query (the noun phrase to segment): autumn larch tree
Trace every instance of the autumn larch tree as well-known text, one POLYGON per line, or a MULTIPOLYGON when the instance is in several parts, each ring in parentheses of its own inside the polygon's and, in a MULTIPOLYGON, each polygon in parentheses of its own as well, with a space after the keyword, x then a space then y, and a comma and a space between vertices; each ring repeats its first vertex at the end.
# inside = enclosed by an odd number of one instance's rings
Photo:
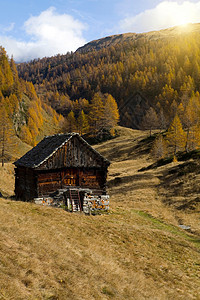
POLYGON ((160 108, 160 109, 157 115, 158 115, 158 128, 161 130, 159 131, 166 130, 167 126, 167 121, 166 119, 162 108, 160 108))
POLYGON ((200 125, 198 124, 194 126, 190 129, 190 131, 189 136, 186 132, 186 144, 185 148, 187 152, 188 151, 194 150, 199 147, 200 147, 200 125))
POLYGON ((199 98, 193 97, 191 97, 185 109, 184 114, 182 117, 183 121, 183 124, 186 131, 186 142, 185 149, 186 151, 193 150, 189 147, 191 146, 194 147, 194 145, 197 141, 195 142, 198 136, 198 134, 197 130, 200 117, 200 107, 199 98))
POLYGON ((20 135, 20 139, 30 145, 34 144, 33 143, 33 137, 28 127, 26 126, 28 125, 23 125, 21 128, 20 135))
POLYGON ((77 129, 76 123, 76 119, 74 115, 74 113, 72 110, 67 116, 65 120, 64 121, 62 128, 62 131, 66 133, 69 132, 75 132, 77 129))
POLYGON ((144 130, 149 130, 149 134, 151 137, 152 131, 152 130, 158 128, 158 118, 155 110, 151 107, 150 107, 148 111, 146 113, 142 120, 141 127, 144 130))
POLYGON ((96 93, 92 99, 91 101, 89 114, 90 128, 93 134, 96 135, 103 130, 104 124, 104 105, 103 101, 102 96, 100 93, 96 93))
POLYGON ((8 116, 6 109, 1 104, 0 109, 0 157, 2 165, 3 167, 8 154, 8 153, 14 145, 13 141, 14 131, 12 127, 12 124, 8 116))
POLYGON ((166 137, 169 145, 172 149, 173 155, 175 156, 177 152, 184 149, 186 141, 186 135, 182 127, 181 121, 180 120, 177 114, 176 114, 167 132, 167 133, 166 137))
POLYGON ((78 131, 80 135, 81 135, 88 132, 89 128, 88 118, 87 115, 86 116, 84 112, 82 109, 78 117, 77 122, 78 131))
POLYGON ((166 142, 163 137, 164 136, 160 135, 155 139, 151 152, 152 155, 156 160, 164 158, 167 152, 167 149, 166 142))
POLYGON ((115 100, 112 96, 113 95, 108 94, 107 96, 106 94, 104 109, 104 128, 110 131, 118 124, 119 120, 119 113, 117 104, 115 100))

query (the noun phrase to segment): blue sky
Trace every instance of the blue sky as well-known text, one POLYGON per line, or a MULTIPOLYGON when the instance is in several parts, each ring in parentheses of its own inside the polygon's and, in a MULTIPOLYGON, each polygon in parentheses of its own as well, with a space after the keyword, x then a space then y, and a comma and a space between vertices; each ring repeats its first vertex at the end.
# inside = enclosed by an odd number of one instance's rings
POLYGON ((13 55, 16 61, 27 61, 35 58, 55 55, 59 53, 64 54, 68 51, 74 51, 79 47, 92 40, 101 38, 109 35, 128 32, 135 32, 139 33, 166 28, 177 25, 182 25, 186 23, 195 23, 200 22, 200 0, 190 1, 186 1, 178 0, 174 1, 146 0, 61 0, 0 0, 0 43, 6 50, 9 56, 13 55))

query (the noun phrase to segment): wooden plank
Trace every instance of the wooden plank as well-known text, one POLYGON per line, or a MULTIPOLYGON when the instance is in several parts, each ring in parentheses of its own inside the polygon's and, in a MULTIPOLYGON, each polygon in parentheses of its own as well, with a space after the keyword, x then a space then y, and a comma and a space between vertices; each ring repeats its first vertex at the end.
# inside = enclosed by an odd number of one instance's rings
POLYGON ((60 184, 60 180, 58 181, 52 181, 38 182, 39 187, 40 186, 49 185, 55 185, 60 184))

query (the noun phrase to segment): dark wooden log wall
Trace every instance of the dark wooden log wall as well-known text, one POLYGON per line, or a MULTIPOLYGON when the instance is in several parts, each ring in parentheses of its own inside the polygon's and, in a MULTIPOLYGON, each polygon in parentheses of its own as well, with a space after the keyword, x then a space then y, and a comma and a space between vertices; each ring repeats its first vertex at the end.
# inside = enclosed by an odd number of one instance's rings
POLYGON ((50 195, 48 194, 54 192, 62 187, 60 183, 61 181, 60 172, 56 171, 57 172, 39 173, 38 172, 37 179, 37 190, 38 196, 45 196, 50 195))
POLYGON ((59 189, 64 188, 68 186, 75 186, 84 188, 88 188, 92 190, 97 190, 101 193, 104 193, 106 189, 106 170, 91 169, 81 168, 70 168, 58 170, 40 171, 35 171, 31 169, 21 167, 15 168, 15 178, 16 182, 15 187, 15 192, 16 198, 21 200, 28 201, 34 198, 43 196, 47 196, 52 193, 59 189))
POLYGON ((81 168, 66 168, 66 169, 46 171, 39 171, 37 176, 38 196, 46 196, 51 193, 61 188, 64 188, 68 186, 75 186, 85 188, 96 189, 100 190, 104 193, 106 186, 106 171, 104 170, 91 169, 81 168))
POLYGON ((36 179, 34 171, 31 169, 21 167, 15 169, 15 192, 16 198, 22 200, 27 201, 36 197, 37 197, 37 190, 36 179))

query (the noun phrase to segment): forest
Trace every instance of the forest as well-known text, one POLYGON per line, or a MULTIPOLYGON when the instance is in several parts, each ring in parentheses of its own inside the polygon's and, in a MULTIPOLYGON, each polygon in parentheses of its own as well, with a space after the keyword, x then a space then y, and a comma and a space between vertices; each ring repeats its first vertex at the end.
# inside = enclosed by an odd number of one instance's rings
MULTIPOLYGON (((96 92, 107 93, 111 94, 116 99, 119 109, 127 99, 131 99, 138 92, 144 96, 153 108, 160 104, 167 116, 173 102, 179 105, 182 98, 190 96, 200 90, 200 32, 192 32, 175 36, 173 35, 158 39, 150 39, 143 34, 140 39, 125 41, 114 46, 103 48, 98 51, 94 50, 87 53, 81 53, 77 52, 64 55, 58 55, 54 57, 35 60, 31 62, 18 65, 19 76, 28 81, 33 83, 38 93, 44 97, 56 110, 66 113, 71 111, 76 100, 83 99, 90 101, 96 92)), ((121 124, 123 125, 123 116, 121 116, 121 124)))
POLYGON ((136 39, 124 39, 116 44, 110 44, 97 50, 91 46, 88 51, 84 51, 84 47, 79 51, 49 58, 40 59, 18 65, 18 73, 24 80, 31 81, 42 101, 48 104, 58 112, 66 116, 73 112, 78 119, 81 111, 88 116, 88 106, 93 100, 97 94, 105 95, 110 94, 116 101, 119 109, 121 125, 138 129, 158 129, 163 130, 172 129, 175 123, 178 127, 179 133, 183 130, 181 146, 172 146, 174 153, 181 149, 195 149, 199 144, 200 102, 199 98, 200 84, 200 26, 196 23, 194 29, 192 24, 189 32, 174 33, 164 36, 144 34, 138 35, 136 39))
POLYGON ((37 95, 34 87, 32 83, 19 78, 17 69, 13 58, 8 57, 4 48, 0 46, 0 158, 3 166, 5 161, 13 158, 9 155, 14 152, 17 157, 17 138, 33 146, 48 133, 52 131, 56 133, 59 129, 60 125, 59 124, 63 122, 64 118, 48 105, 41 102, 40 98, 37 95))
POLYGON ((11 158, 9 153, 16 153, 16 137, 29 145, 34 146, 46 135, 50 135, 62 132, 78 132, 82 135, 91 132, 93 136, 99 137, 101 139, 105 132, 111 135, 115 134, 113 127, 117 125, 119 118, 118 108, 115 99, 109 94, 95 93, 89 104, 87 99, 80 99, 74 102, 66 118, 58 112, 56 112, 56 106, 51 107, 50 102, 46 102, 42 96, 36 90, 32 82, 19 78, 17 69, 13 57, 9 58, 4 48, 0 46, 0 157, 2 164, 11 158))
POLYGON ((114 135, 114 127, 119 122, 123 126, 139 129, 149 130, 150 134, 153 129, 170 132, 163 138, 159 137, 156 141, 155 146, 157 153, 159 146, 162 150, 161 158, 167 146, 174 154, 180 150, 193 150, 199 146, 200 103, 200 26, 194 30, 162 36, 153 34, 145 34, 137 35, 137 38, 125 39, 96 50, 95 47, 83 48, 73 53, 35 60, 15 65, 13 58, 9 59, 1 46, 0 92, 1 106, 5 109, 8 116, 12 121, 15 132, 21 139, 33 145, 41 138, 40 130, 44 123, 44 111, 51 116, 57 132, 76 131, 81 134, 90 133, 96 136, 102 136, 105 131, 114 135))

